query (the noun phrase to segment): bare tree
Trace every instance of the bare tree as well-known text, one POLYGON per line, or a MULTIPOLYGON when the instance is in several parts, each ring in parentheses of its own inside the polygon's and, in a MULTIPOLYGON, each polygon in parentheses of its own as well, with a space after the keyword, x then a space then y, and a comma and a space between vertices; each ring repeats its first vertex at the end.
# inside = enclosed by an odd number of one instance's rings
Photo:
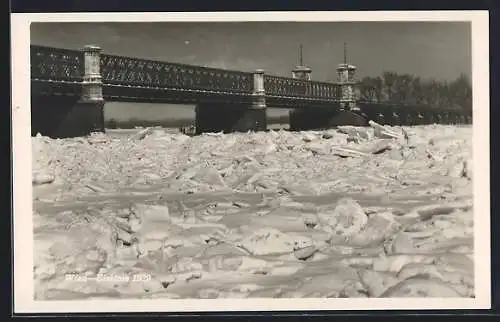
POLYGON ((382 102, 387 101, 395 103, 418 105, 426 105, 434 107, 451 107, 459 109, 472 109, 472 87, 469 79, 465 74, 461 74, 458 78, 451 82, 443 81, 438 81, 434 79, 423 80, 417 76, 409 74, 398 74, 394 72, 384 72, 382 76, 374 77, 366 76, 361 80, 359 88, 362 100, 373 102, 382 102))

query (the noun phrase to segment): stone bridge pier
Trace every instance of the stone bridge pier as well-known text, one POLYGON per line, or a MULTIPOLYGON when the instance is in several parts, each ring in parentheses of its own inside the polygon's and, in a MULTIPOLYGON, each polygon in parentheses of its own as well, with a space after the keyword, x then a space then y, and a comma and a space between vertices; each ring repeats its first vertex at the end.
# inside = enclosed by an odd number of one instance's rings
POLYGON ((339 64, 337 68, 337 83, 339 87, 339 101, 328 105, 322 105, 321 107, 309 106, 296 109, 289 113, 290 130, 302 130, 323 129, 343 125, 364 126, 368 124, 366 116, 362 114, 356 106, 357 96, 355 86, 359 83, 355 79, 356 66, 346 63, 345 57, 343 64, 339 64))
POLYGON ((82 83, 74 85, 82 87, 75 92, 82 94, 80 96, 62 95, 57 95, 57 89, 55 93, 50 92, 41 94, 32 89, 31 93, 32 135, 39 133, 46 136, 57 138, 75 137, 88 135, 92 132, 104 132, 104 101, 102 93, 102 84, 100 70, 100 48, 95 46, 85 46, 83 50, 84 52, 84 66, 85 70, 82 83))
POLYGON ((256 70, 253 75, 253 94, 249 103, 199 103, 196 105, 195 114, 196 133, 199 134, 206 132, 222 132, 227 133, 234 132, 263 131, 267 129, 267 109, 265 97, 264 82, 264 70, 256 70))
POLYGON ((367 126, 367 119, 358 113, 348 110, 342 110, 338 105, 337 107, 331 106, 326 106, 324 107, 309 107, 296 109, 289 112, 289 118, 290 130, 295 131, 302 131, 314 129, 325 129, 342 125, 367 126))

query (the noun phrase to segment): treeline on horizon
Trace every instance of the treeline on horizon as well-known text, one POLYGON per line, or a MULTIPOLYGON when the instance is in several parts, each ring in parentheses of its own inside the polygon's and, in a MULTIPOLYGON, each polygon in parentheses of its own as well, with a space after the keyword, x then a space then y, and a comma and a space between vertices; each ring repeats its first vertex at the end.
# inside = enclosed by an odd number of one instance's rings
MULTIPOLYGON (((105 127, 109 129, 132 129, 136 127, 155 127, 174 128, 178 128, 195 124, 195 120, 192 118, 166 119, 158 120, 143 120, 136 118, 131 118, 127 120, 117 120, 112 118, 105 121, 105 127)), ((289 115, 283 115, 281 116, 272 116, 267 118, 268 124, 287 124, 289 121, 289 115)))
POLYGON ((469 77, 463 73, 453 81, 439 81, 435 79, 429 79, 425 80, 420 77, 409 74, 399 74, 395 72, 387 71, 382 76, 372 77, 368 76, 361 79, 359 86, 359 94, 361 100, 379 103, 392 103, 408 105, 423 105, 438 108, 451 108, 467 110, 472 110, 472 86, 469 77))

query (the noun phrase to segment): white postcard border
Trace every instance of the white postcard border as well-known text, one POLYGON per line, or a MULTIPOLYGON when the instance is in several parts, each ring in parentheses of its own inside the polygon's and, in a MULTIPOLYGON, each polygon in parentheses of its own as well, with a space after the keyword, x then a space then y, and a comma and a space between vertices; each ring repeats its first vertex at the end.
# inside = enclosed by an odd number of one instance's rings
POLYGON ((490 222, 489 137, 489 19, 487 11, 412 11, 310 12, 219 12, 183 13, 35 13, 11 15, 12 37, 12 122, 14 238, 14 313, 127 312, 273 311, 317 310, 432 309, 457 309, 490 308, 491 296, 490 222), (474 200, 475 299, 438 299, 434 298, 412 299, 250 299, 134 300, 34 301, 32 197, 31 166, 30 66, 29 61, 30 32, 29 27, 31 22, 93 22, 146 22, 177 21, 191 22, 208 21, 377 21, 470 21, 472 30, 473 126, 474 200))

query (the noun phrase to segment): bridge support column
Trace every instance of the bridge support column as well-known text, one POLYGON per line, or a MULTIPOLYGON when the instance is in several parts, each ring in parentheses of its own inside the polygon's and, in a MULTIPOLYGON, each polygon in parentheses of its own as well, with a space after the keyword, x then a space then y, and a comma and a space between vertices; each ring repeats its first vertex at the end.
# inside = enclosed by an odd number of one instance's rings
POLYGON ((401 113, 399 111, 395 111, 391 114, 393 114, 393 126, 400 126, 402 123, 401 117, 401 113))
POLYGON ((434 115, 431 111, 427 111, 427 113, 426 111, 424 115, 426 122, 426 123, 431 125, 435 123, 435 119, 434 115))
POLYGON ((414 116, 412 112, 412 111, 406 109, 401 111, 401 125, 406 126, 410 126, 414 125, 414 116))
POLYGON ((369 103, 365 102, 359 104, 362 114, 367 121, 371 120, 378 123, 383 125, 398 126, 406 123, 407 111, 401 108, 396 107, 388 104, 380 103, 369 103))
POLYGON ((472 117, 469 115, 463 115, 463 124, 467 125, 468 124, 472 124, 472 117))
POLYGON ((435 123, 439 124, 443 124, 443 117, 441 113, 439 112, 437 112, 436 118, 437 122, 435 123))
POLYGON ((423 112, 417 112, 415 115, 415 125, 423 125, 427 124, 425 117, 423 112))
POLYGON ((82 84, 82 95, 80 100, 77 104, 78 108, 86 110, 85 116, 86 130, 87 134, 94 132, 105 132, 104 123, 104 102, 102 90, 102 79, 100 71, 100 56, 101 48, 94 46, 84 46, 84 61, 85 71, 82 84))
POLYGON ((450 118, 450 122, 452 125, 456 125, 459 124, 457 114, 453 112, 452 114, 451 112, 450 118))
MULTIPOLYGON (((249 119, 250 126, 250 130, 257 131, 263 131, 267 130, 267 108, 265 96, 264 71, 265 70, 259 69, 254 72, 254 81, 252 101, 251 105, 247 109, 246 114, 249 119)), ((248 131, 244 129, 242 130, 248 131)))
POLYGON ((327 128, 329 125, 329 120, 333 115, 333 111, 328 111, 324 109, 315 107, 303 107, 301 108, 297 108, 289 112, 289 129, 292 131, 305 131, 309 130, 327 128))
POLYGON ((444 125, 448 125, 450 122, 449 118, 449 114, 445 112, 444 114, 443 112, 442 122, 444 125))
POLYGON ((397 113, 391 108, 389 109, 383 113, 384 117, 385 124, 388 125, 392 126, 399 125, 399 119, 397 113))
POLYGON ((346 110, 340 110, 338 106, 327 106, 325 107, 316 107, 298 108, 289 112, 289 123, 291 131, 303 131, 319 129, 325 129, 343 125, 364 126, 368 125, 366 117, 352 111, 346 110))
POLYGON ((196 126, 196 134, 199 134, 209 132, 222 132, 226 133, 235 132, 260 131, 266 130, 267 120, 266 109, 253 108, 250 106, 243 104, 219 103, 201 103, 196 106, 195 112, 196 116, 195 124, 196 126))
POLYGON ((377 112, 375 116, 374 121, 382 125, 384 125, 388 124, 387 121, 386 116, 381 112, 377 112))
POLYGON ((201 103, 196 106, 196 133, 199 134, 206 132, 221 132, 228 133, 232 132, 265 131, 267 128, 267 110, 265 98, 264 83, 264 70, 257 70, 254 74, 254 88, 251 102, 247 103, 201 103))
POLYGON ((93 132, 104 132, 104 102, 102 92, 102 85, 100 71, 100 47, 86 46, 84 49, 84 64, 85 70, 81 87, 81 96, 61 95, 52 95, 48 93, 37 95, 36 90, 32 88, 31 106, 32 122, 32 135, 39 133, 43 135, 55 138, 61 138, 85 136, 93 132))

